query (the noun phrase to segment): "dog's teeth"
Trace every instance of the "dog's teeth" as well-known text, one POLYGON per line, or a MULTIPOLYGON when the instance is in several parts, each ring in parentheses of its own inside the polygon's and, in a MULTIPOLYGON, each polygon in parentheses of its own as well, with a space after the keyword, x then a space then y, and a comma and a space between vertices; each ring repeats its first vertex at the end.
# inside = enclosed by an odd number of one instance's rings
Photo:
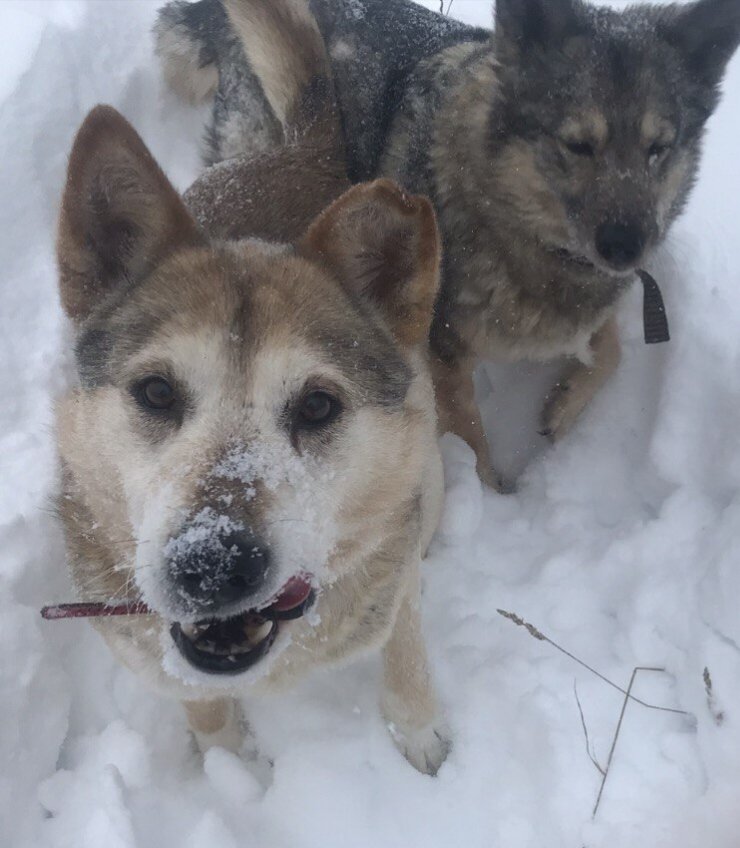
POLYGON ((184 635, 192 641, 198 641, 206 632, 210 625, 207 623, 188 623, 186 624, 181 624, 181 629, 184 635))
POLYGON ((262 624, 255 628, 246 628, 246 635, 250 645, 254 646, 260 643, 269 636, 273 626, 269 620, 262 623, 262 624))

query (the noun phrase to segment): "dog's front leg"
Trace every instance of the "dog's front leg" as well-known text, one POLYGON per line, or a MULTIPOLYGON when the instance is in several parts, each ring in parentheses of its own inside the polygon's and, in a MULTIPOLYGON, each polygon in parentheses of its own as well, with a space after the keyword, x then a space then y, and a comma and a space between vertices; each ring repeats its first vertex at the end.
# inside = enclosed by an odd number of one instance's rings
POLYGON ((239 702, 232 698, 221 698, 208 701, 183 701, 188 719, 189 726, 196 740, 199 750, 204 754, 212 747, 221 747, 238 754, 246 735, 246 722, 239 702))
POLYGON ((579 363, 573 365, 563 376, 548 396, 542 415, 542 433, 555 441, 564 436, 570 429, 578 417, 594 396, 616 369, 620 360, 620 346, 616 321, 611 317, 593 336, 590 343, 593 357, 590 365, 579 363))
POLYGON ((450 747, 448 733, 439 711, 432 685, 422 633, 419 607, 420 593, 417 566, 412 588, 407 592, 401 604, 393 630, 383 652, 384 675, 383 680, 382 710, 395 744, 408 761, 420 772, 435 775, 446 757, 450 747))
POLYGON ((491 461, 488 440, 483 427, 480 411, 475 396, 473 377, 474 361, 470 359, 457 360, 453 362, 444 362, 435 358, 432 367, 440 434, 450 432, 462 438, 473 450, 476 456, 476 468, 481 481, 499 491, 506 491, 508 487, 494 470, 491 461))

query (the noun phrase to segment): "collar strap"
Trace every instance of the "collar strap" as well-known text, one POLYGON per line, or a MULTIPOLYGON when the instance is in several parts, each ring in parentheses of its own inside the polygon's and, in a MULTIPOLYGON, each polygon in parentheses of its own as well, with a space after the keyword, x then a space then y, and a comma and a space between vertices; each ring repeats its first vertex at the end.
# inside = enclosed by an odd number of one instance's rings
POLYGON ((644 291, 643 312, 645 344, 657 344, 666 342, 670 340, 670 333, 664 300, 657 282, 650 274, 643 270, 638 270, 637 273, 643 284, 644 291))

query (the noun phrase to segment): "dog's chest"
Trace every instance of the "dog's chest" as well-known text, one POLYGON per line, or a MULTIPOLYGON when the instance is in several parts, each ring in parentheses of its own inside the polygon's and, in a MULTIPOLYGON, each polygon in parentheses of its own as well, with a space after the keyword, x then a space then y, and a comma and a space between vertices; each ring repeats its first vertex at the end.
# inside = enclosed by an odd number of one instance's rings
POLYGON ((581 308, 561 302, 554 293, 550 296, 525 291, 512 281, 503 263, 487 261, 485 256, 478 254, 456 263, 453 257, 447 268, 449 295, 446 301, 445 321, 472 354, 480 358, 502 361, 515 361, 519 360, 548 361, 561 356, 573 356, 587 362, 590 355, 589 343, 592 336, 603 324, 614 308, 614 303, 596 307, 585 301, 581 308))

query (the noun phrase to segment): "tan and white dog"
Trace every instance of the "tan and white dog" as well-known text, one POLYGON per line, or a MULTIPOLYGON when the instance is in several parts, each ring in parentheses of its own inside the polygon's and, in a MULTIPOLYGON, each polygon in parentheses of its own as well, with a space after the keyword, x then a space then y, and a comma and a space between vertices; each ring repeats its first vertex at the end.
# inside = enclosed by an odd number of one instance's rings
POLYGON ((416 768, 435 774, 449 749, 429 674, 419 615, 419 565, 437 523, 443 489, 426 344, 439 280, 440 246, 433 208, 425 198, 407 196, 388 180, 348 188, 324 45, 302 1, 252 1, 241 4, 258 42, 293 39, 295 65, 262 81, 292 143, 269 158, 238 158, 206 172, 182 200, 132 128, 112 107, 98 107, 87 117, 74 142, 61 209, 58 243, 61 302, 75 326, 79 384, 59 402, 57 424, 63 479, 60 507, 74 583, 83 600, 144 600, 152 614, 95 620, 114 655, 157 687, 183 701, 200 746, 240 744, 239 697, 288 684, 307 670, 382 646, 384 665, 382 708, 396 744, 416 768))

